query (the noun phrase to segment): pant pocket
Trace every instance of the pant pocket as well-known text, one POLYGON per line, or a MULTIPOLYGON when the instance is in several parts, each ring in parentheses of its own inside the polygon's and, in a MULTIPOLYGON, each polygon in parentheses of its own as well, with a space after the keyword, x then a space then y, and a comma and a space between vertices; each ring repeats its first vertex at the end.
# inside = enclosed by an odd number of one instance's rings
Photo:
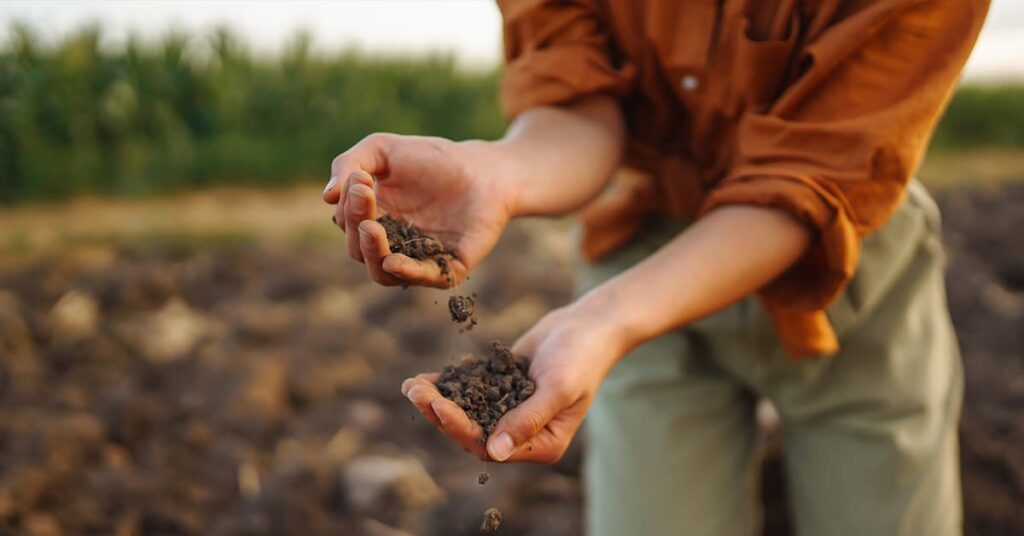
POLYGON ((828 316, 839 338, 853 330, 878 307, 905 271, 919 255, 935 256, 935 262, 941 262, 940 248, 932 247, 934 242, 940 240, 940 220, 938 208, 925 189, 915 180, 908 186, 906 200, 883 227, 863 238, 861 246, 861 256, 854 276, 841 296, 828 310, 828 316))

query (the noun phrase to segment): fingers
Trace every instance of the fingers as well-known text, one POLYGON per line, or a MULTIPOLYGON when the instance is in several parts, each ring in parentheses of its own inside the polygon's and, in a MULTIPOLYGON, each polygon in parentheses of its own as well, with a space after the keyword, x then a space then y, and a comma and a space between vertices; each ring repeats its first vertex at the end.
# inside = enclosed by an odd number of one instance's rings
MULTIPOLYGON (((377 216, 377 201, 371 176, 364 171, 356 171, 349 175, 345 185, 341 187, 341 192, 347 192, 339 202, 335 212, 335 220, 346 232, 346 245, 350 257, 366 264, 372 280, 384 285, 412 284, 446 289, 452 284, 435 261, 430 259, 418 260, 402 255, 392 255, 384 228, 375 221, 377 216)), ((460 261, 450 260, 449 265, 454 280, 466 271, 465 267, 460 261)))
POLYGON ((505 462, 530 462, 546 464, 550 464, 558 462, 568 448, 572 438, 582 422, 582 415, 578 418, 568 415, 564 418, 560 415, 554 418, 542 431, 530 439, 524 444, 518 446, 513 454, 505 462))
POLYGON ((460 445, 463 449, 473 453, 482 460, 488 459, 486 450, 480 441, 484 431, 477 423, 473 422, 459 406, 450 400, 439 396, 431 401, 431 407, 441 423, 443 433, 460 445))
MULTIPOLYGON (((368 136, 333 160, 331 166, 331 177, 322 195, 324 201, 328 203, 343 206, 347 192, 347 179, 353 172, 360 171, 376 175, 386 169, 388 146, 393 136, 386 134, 376 133, 368 136)), ((336 220, 344 221, 339 213, 336 220)))
POLYGON ((483 432, 479 425, 469 419, 465 413, 459 406, 442 396, 433 382, 438 378, 439 374, 422 374, 414 378, 408 379, 403 382, 401 389, 403 394, 414 404, 423 416, 443 433, 458 444, 465 450, 474 454, 481 459, 486 460, 488 455, 479 440, 483 432))
MULTIPOLYGON (((372 194, 374 186, 374 177, 369 172, 360 169, 352 172, 348 175, 338 192, 340 197, 336 209, 336 213, 339 222, 346 222, 343 216, 348 209, 348 201, 353 187, 357 185, 363 185, 369 188, 372 194)), ((376 197, 374 193, 374 200, 376 203, 376 197)))
POLYGON ((373 177, 365 171, 355 171, 348 176, 339 191, 341 196, 335 210, 335 222, 341 229, 347 233, 363 219, 369 216, 368 212, 367 193, 374 211, 376 210, 376 196, 373 189, 374 185, 373 177), (360 199, 354 203, 349 202, 355 200, 351 193, 354 187, 360 195, 360 199), (353 203, 358 209, 359 214, 353 214, 352 207, 353 203))
POLYGON ((407 396, 409 391, 413 385, 419 383, 418 380, 422 380, 427 382, 432 386, 434 386, 440 377, 440 373, 422 373, 412 378, 406 379, 401 386, 401 392, 403 396, 407 396))
POLYGON ((363 220, 358 226, 358 232, 349 232, 349 237, 356 236, 361 258, 364 262, 371 279, 380 284, 389 286, 393 285, 404 284, 404 282, 382 268, 383 261, 391 254, 384 226, 373 220, 363 220))
POLYGON ((338 193, 335 189, 338 182, 338 177, 335 175, 331 175, 328 182, 325 187, 322 194, 324 201, 330 204, 334 204, 338 203, 338 193))
POLYGON ((555 385, 538 385, 536 392, 522 403, 502 417, 487 443, 487 452, 495 461, 508 461, 518 448, 539 434, 558 413, 572 404, 564 394, 565 390, 555 385))
POLYGON ((358 182, 358 178, 353 174, 353 185, 349 188, 346 200, 341 208, 349 255, 354 259, 363 262, 364 258, 357 229, 364 220, 374 220, 376 215, 376 198, 372 189, 368 186, 358 182))
POLYGON ((409 389, 409 394, 406 395, 424 418, 438 429, 442 429, 442 425, 440 421, 430 405, 430 401, 433 397, 430 388, 419 385, 409 389))
POLYGON ((384 271, 408 283, 420 286, 428 286, 438 288, 447 288, 451 286, 452 282, 460 280, 460 274, 464 274, 466 270, 462 262, 452 259, 447 260, 452 278, 443 274, 437 263, 431 259, 414 259, 402 254, 392 254, 384 259, 382 267, 384 271))

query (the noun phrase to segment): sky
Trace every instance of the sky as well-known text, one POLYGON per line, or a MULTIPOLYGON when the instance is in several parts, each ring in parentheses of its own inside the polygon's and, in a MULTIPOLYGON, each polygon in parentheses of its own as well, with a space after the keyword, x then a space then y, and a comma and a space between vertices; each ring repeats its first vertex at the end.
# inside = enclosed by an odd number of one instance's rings
MULTIPOLYGON (((270 53, 278 52, 300 29, 310 32, 315 49, 329 51, 355 45, 372 52, 419 53, 436 50, 449 52, 466 67, 484 67, 494 65, 501 57, 500 16, 494 2, 487 0, 376 0, 312 1, 196 1, 4 0, 0 0, 0 35, 6 34, 12 21, 26 21, 44 37, 57 38, 89 22, 99 22, 105 30, 106 42, 114 46, 133 33, 146 38, 155 38, 177 29, 201 33, 218 26, 227 26, 243 37, 253 50, 270 53)), ((1024 78, 1024 0, 993 0, 989 16, 978 43, 965 71, 966 79, 1024 78)))

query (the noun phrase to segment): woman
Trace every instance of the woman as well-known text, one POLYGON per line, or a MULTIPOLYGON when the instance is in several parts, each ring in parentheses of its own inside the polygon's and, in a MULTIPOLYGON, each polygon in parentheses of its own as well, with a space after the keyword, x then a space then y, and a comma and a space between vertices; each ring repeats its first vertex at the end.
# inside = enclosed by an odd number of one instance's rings
POLYGON ((499 141, 462 141, 380 134, 370 136, 335 159, 324 196, 347 235, 348 249, 379 284, 448 285, 435 264, 390 254, 383 228, 374 221, 379 209, 414 222, 456 247, 455 277, 461 279, 490 251, 511 217, 565 214, 583 208, 583 293, 574 303, 550 313, 519 340, 513 350, 532 357, 536 394, 504 417, 484 446, 477 443, 481 431, 424 376, 404 382, 403 393, 444 433, 485 460, 551 462, 558 460, 589 410, 586 474, 588 532, 599 535, 752 534, 759 526, 753 481, 754 402, 766 397, 779 409, 796 528, 803 535, 959 534, 961 517, 956 431, 963 386, 958 351, 946 308, 937 209, 912 176, 988 10, 986 0, 885 1, 553 1, 502 1, 507 65, 502 87, 502 107, 513 122, 499 141))

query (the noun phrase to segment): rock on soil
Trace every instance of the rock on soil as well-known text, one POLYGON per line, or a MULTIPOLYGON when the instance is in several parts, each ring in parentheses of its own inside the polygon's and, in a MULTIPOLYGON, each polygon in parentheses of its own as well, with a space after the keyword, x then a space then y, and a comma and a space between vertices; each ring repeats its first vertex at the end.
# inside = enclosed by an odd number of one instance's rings
POLYGON ((138 319, 133 319, 122 325, 122 333, 138 347, 143 358, 152 363, 165 363, 182 359, 195 349, 198 343, 215 329, 213 323, 204 315, 195 310, 179 297, 172 297, 157 311, 138 319))
POLYGON ((53 335, 56 340, 73 342, 92 336, 98 329, 101 318, 98 304, 92 296, 76 290, 70 290, 59 299, 50 312, 50 322, 53 335))
POLYGON ((239 383, 228 406, 228 415, 241 420, 248 420, 260 422, 278 422, 284 419, 288 411, 289 391, 286 363, 275 353, 253 357, 245 374, 243 381, 239 383))
POLYGON ((344 471, 345 488, 351 505, 358 511, 369 511, 389 504, 404 510, 410 510, 426 508, 443 500, 445 495, 432 478, 422 464, 416 458, 408 456, 363 455, 350 461, 344 471))

